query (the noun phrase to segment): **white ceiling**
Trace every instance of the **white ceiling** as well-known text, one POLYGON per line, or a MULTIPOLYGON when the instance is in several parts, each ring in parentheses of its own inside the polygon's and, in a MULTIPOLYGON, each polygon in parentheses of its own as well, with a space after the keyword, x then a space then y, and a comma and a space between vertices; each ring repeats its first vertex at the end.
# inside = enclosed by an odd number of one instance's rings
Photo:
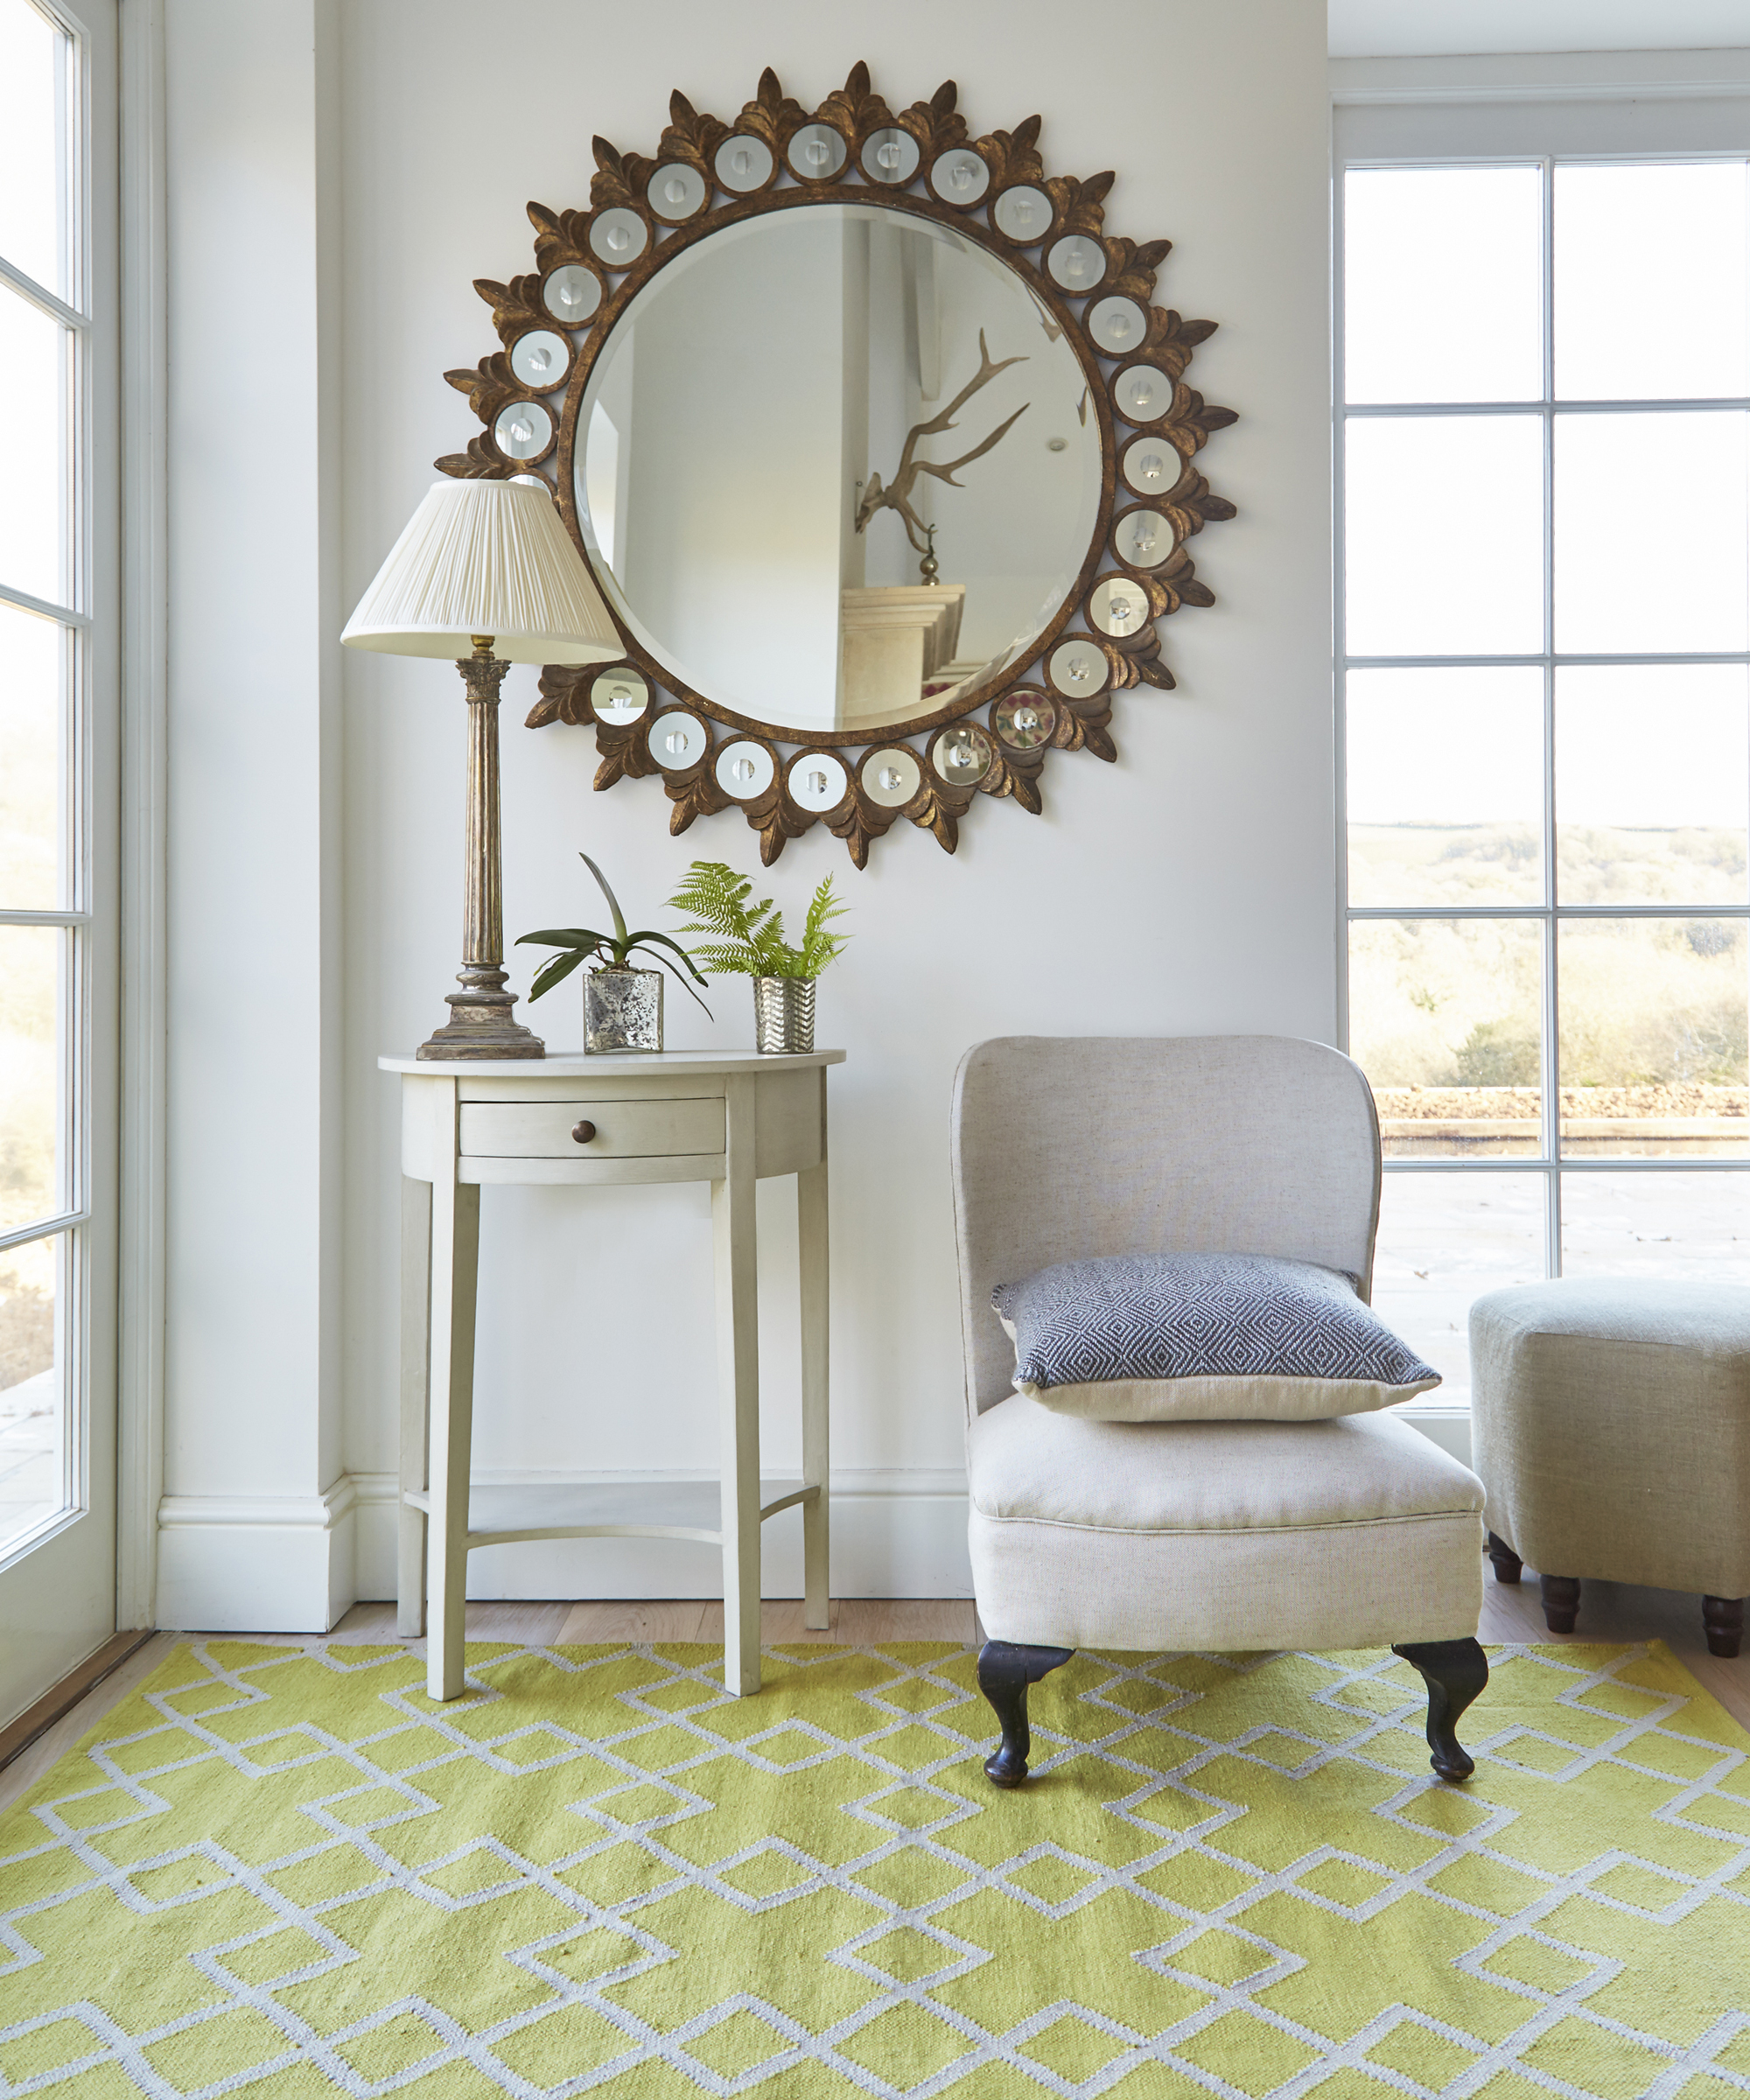
POLYGON ((1333 57, 1750 47, 1750 0, 1329 0, 1329 50, 1333 57))

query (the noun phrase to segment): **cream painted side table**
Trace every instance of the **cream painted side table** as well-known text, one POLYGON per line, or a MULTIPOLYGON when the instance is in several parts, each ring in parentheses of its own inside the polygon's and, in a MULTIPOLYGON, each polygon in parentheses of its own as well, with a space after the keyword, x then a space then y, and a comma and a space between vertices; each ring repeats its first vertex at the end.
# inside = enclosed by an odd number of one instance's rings
POLYGON ((609 1536, 675 1537, 722 1546, 727 1686, 745 1695, 760 1685, 760 1523, 797 1502, 803 1509, 806 1625, 829 1624, 827 1068, 846 1054, 834 1049, 802 1056, 700 1052, 441 1062, 383 1056, 379 1068, 402 1075, 403 1185, 398 1631, 424 1633, 429 1597, 428 1688, 433 1699, 451 1700, 462 1691, 466 1554, 476 1548, 522 1540, 609 1536), (720 1475, 669 1484, 471 1488, 471 1440, 480 1186, 490 1183, 604 1186, 704 1180, 711 1182, 720 1425, 720 1475), (754 1185, 758 1177, 797 1175, 802 1345, 802 1476, 760 1478, 754 1185))

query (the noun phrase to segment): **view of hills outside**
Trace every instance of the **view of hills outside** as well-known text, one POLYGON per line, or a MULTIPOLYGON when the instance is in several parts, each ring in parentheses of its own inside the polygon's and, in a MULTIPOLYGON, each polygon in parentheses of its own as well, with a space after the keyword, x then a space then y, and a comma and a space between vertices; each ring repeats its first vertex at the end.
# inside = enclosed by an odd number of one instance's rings
MULTIPOLYGON (((1577 667, 1557 675, 1556 892, 1562 906, 1742 905, 1746 894, 1750 785, 1750 713, 1740 666, 1577 667)), ((1540 904, 1544 894, 1541 673, 1516 667, 1351 673, 1349 883, 1351 906, 1486 908, 1540 904)), ((1562 1150, 1569 1157, 1750 1157, 1750 945, 1742 917, 1564 920, 1557 933, 1562 1150)), ((1351 935, 1351 1048, 1376 1086, 1388 1157, 1539 1156, 1544 924, 1536 919, 1361 919, 1351 935)))
POLYGON ((1345 668, 1350 1048, 1375 1087, 1387 1161, 1374 1289, 1379 1311, 1446 1376, 1437 1401, 1466 1400, 1468 1307, 1484 1292, 1551 1275, 1750 1278, 1750 164, 1739 158, 1351 169, 1344 181, 1345 668), (1543 1100, 1553 1049, 1558 1096, 1543 1100))

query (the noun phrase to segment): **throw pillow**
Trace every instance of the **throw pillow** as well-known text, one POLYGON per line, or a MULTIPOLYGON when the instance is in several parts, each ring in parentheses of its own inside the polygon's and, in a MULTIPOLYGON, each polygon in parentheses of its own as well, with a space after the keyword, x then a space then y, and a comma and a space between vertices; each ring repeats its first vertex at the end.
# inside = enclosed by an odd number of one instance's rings
POLYGON ((1439 1384, 1439 1376, 1393 1334, 1357 1296, 1354 1278, 1311 1264, 1261 1256, 1183 1254, 1112 1257, 1058 1264, 993 1292, 991 1303, 1016 1346, 1016 1390, 1059 1411, 1102 1420, 1320 1419, 1388 1406, 1439 1384))

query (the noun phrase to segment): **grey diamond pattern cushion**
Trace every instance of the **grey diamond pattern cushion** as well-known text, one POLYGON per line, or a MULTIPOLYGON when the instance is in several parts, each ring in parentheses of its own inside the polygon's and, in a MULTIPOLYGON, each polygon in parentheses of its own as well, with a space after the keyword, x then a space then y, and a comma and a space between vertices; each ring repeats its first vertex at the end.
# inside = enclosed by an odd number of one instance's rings
POLYGON ((1385 1407, 1436 1386, 1440 1376, 1384 1326, 1357 1295, 1353 1278, 1311 1264, 1262 1256, 1177 1254, 1123 1256, 1057 1264, 993 1291, 991 1303, 1016 1346, 1015 1390, 1060 1412, 1109 1421, 1322 1419, 1385 1407))

